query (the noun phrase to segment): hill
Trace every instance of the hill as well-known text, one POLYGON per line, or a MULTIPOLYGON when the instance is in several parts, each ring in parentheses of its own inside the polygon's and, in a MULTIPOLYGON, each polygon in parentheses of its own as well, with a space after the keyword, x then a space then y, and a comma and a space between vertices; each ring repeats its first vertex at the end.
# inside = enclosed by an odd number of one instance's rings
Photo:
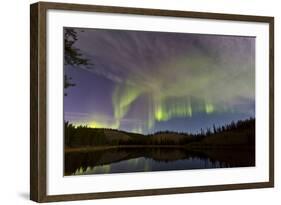
POLYGON ((228 148, 226 147, 240 146, 241 148, 244 146, 250 147, 254 147, 255 145, 255 120, 253 119, 249 119, 251 120, 239 121, 236 123, 232 123, 221 128, 212 133, 207 136, 203 137, 200 141, 192 143, 188 146, 195 148, 197 145, 199 148, 206 147, 204 148, 213 147, 223 147, 228 148))
POLYGON ((212 132, 209 128, 206 132, 202 131, 198 134, 194 134, 182 133, 167 131, 158 132, 153 134, 147 135, 138 134, 114 129, 98 128, 91 128, 84 126, 75 127, 67 122, 65 124, 65 144, 66 148, 77 147, 87 147, 110 146, 134 146, 139 145, 146 146, 150 145, 159 146, 185 146, 196 149, 196 148, 209 147, 220 147, 243 146, 255 146, 255 119, 251 119, 235 122, 224 126, 218 127, 214 126, 212 132))

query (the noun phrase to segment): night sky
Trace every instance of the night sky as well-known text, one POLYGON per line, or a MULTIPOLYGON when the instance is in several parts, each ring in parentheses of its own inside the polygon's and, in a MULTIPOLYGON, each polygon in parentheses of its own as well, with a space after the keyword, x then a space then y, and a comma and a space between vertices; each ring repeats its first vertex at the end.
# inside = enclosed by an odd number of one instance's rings
POLYGON ((194 133, 199 132, 201 128, 210 128, 214 125, 220 125, 255 116, 255 37, 248 37, 192 34, 184 33, 154 32, 94 29, 75 29, 78 39, 74 45, 93 65, 83 66, 76 66, 64 65, 64 71, 76 85, 65 90, 67 94, 64 98, 64 119, 76 125, 85 125, 95 128, 112 128, 145 134, 165 130, 194 133))

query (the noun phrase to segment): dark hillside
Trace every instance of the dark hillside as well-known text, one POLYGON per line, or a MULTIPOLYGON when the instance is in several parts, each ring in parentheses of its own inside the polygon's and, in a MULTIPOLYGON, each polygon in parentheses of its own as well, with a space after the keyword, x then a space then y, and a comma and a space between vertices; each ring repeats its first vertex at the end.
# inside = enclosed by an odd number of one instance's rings
POLYGON ((91 128, 84 126, 75 127, 67 122, 65 124, 65 144, 66 148, 109 146, 118 146, 141 145, 146 146, 146 145, 185 146, 194 148, 207 147, 220 147, 243 146, 255 146, 255 119, 251 119, 236 122, 220 127, 215 127, 214 125, 212 132, 209 128, 206 132, 203 131, 199 134, 194 134, 182 133, 167 131, 159 132, 149 135, 145 135, 127 132, 114 129, 98 128, 91 128))

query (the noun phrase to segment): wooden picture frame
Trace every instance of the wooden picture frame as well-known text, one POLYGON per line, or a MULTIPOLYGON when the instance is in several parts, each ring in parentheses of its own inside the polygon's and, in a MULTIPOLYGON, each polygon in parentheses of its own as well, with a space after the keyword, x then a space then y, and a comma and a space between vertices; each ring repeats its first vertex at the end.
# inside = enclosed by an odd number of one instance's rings
POLYGON ((108 198, 171 194, 201 192, 231 190, 274 187, 274 17, 226 14, 195 12, 134 8, 73 4, 40 2, 31 5, 30 10, 30 199, 37 202, 51 202, 56 201, 79 200, 108 198), (151 189, 101 192, 49 195, 47 192, 48 181, 47 183, 47 134, 48 130, 47 123, 48 102, 47 81, 47 51, 46 51, 48 35, 47 30, 47 10, 60 10, 66 12, 72 11, 105 13, 138 15, 145 16, 172 17, 215 20, 243 22, 252 22, 268 24, 269 29, 268 33, 269 37, 269 71, 269 107, 269 122, 265 122, 269 124, 269 132, 267 137, 269 138, 269 164, 268 168, 269 178, 267 181, 262 181, 246 183, 209 185, 151 189))

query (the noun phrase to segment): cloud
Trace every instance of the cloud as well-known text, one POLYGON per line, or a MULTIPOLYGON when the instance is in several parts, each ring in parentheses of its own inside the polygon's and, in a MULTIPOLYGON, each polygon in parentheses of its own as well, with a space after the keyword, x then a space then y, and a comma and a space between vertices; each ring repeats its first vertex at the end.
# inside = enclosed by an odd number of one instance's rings
MULTIPOLYGON (((250 102, 255 101, 255 39, 251 37, 207 35, 174 33, 127 31, 90 29, 83 29, 84 33, 79 33, 79 39, 75 45, 83 51, 90 59, 95 64, 90 71, 114 82, 115 86, 112 96, 112 104, 114 111, 114 120, 120 128, 120 122, 128 116, 133 105, 142 96, 146 96, 147 100, 145 112, 146 112, 146 129, 150 129, 158 121, 166 121, 174 117, 192 117, 193 113, 202 112, 209 114, 216 112, 248 112, 239 101, 250 102)), ((135 115, 135 119, 143 119, 139 116, 135 115)), ((254 110, 250 110, 248 114, 253 114, 254 110)))

